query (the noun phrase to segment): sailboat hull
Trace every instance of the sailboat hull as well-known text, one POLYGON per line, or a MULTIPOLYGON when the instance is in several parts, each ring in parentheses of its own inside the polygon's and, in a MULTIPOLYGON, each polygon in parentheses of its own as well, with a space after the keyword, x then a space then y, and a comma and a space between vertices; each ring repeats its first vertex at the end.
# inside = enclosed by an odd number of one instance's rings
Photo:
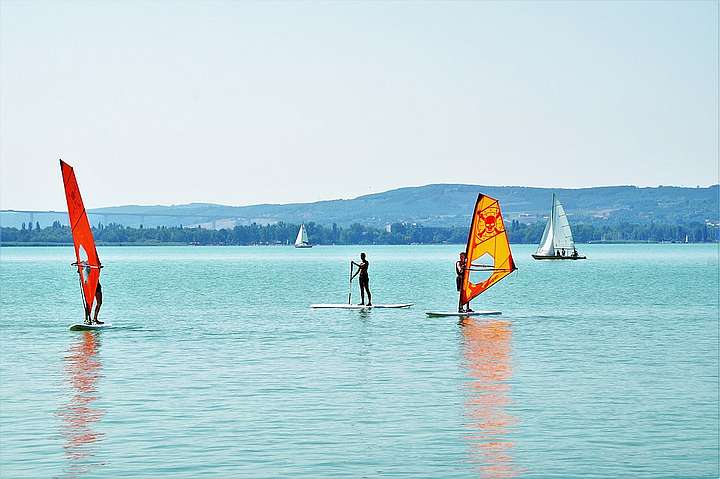
POLYGON ((297 248, 311 248, 314 246, 310 244, 295 244, 294 247, 297 248))
POLYGON ((586 256, 575 256, 577 257, 569 256, 548 256, 532 254, 532 257, 537 260, 582 260, 587 259, 586 256))

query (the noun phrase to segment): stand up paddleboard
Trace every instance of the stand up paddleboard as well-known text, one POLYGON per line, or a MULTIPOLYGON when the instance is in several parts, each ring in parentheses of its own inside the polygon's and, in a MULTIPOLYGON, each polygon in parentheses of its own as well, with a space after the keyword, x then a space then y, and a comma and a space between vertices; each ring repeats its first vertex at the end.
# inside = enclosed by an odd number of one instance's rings
POLYGON ((81 331, 98 330, 110 328, 113 326, 109 323, 99 324, 92 324, 90 325, 82 323, 78 323, 80 324, 75 324, 71 325, 69 329, 72 331, 81 331))
POLYGON ((459 312, 454 312, 449 311, 445 312, 426 312, 427 317, 464 317, 483 316, 499 315, 503 314, 499 311, 487 311, 459 312))
POLYGON ((352 310, 373 309, 392 309, 407 308, 411 307, 414 303, 400 303, 398 304, 374 304, 371 306, 362 305, 346 304, 312 304, 310 308, 319 309, 348 309, 352 310))

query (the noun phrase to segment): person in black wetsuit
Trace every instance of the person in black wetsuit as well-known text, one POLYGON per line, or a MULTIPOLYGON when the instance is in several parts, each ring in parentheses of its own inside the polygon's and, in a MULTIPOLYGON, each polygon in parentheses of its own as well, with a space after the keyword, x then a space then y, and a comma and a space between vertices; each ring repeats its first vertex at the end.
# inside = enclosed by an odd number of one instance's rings
POLYGON ((369 262, 366 258, 366 254, 361 252, 360 257, 361 260, 360 263, 350 262, 359 269, 353 274, 351 279, 355 277, 355 276, 359 276, 359 281, 361 297, 361 305, 365 305, 365 293, 367 292, 368 301, 367 306, 372 306, 371 298, 371 294, 369 288, 369 279, 368 272, 369 262))
MULTIPOLYGON (((459 252, 459 260, 455 263, 456 275, 456 288, 459 293, 462 288, 463 278, 466 265, 466 252, 459 252)), ((458 312, 463 312, 463 304, 459 302, 458 307, 458 312)))
MULTIPOLYGON (((459 293, 462 289, 463 279, 464 273, 467 266, 467 260, 465 252, 459 252, 459 260, 455 263, 456 275, 456 288, 459 293)), ((462 304, 459 299, 458 308, 458 313, 469 312, 473 311, 469 308, 469 304, 462 304)))

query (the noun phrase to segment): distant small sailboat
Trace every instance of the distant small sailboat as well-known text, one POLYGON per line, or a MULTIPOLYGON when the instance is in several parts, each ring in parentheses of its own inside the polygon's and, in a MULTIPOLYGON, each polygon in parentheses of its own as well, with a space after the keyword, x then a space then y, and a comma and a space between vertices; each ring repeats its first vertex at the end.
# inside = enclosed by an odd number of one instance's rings
MULTIPOLYGON (((463 275, 459 301, 460 305, 469 305, 470 301, 517 269, 513 259, 498 200, 479 193, 476 203, 465 252, 467 262, 463 275)), ((464 312, 452 311, 431 312, 425 312, 429 317, 438 317, 453 316, 462 318, 471 316, 492 315, 500 315, 501 311, 468 311, 464 312)))
POLYGON ((573 260, 586 259, 586 257, 579 255, 575 246, 570 226, 566 214, 562 205, 553 193, 553 199, 551 213, 549 217, 541 240, 536 252, 532 257, 537 260, 573 260))
POLYGON ((294 244, 295 248, 311 248, 313 245, 309 243, 307 232, 304 224, 301 224, 297 237, 294 244))
MULTIPOLYGON (((98 283, 102 266, 99 259, 89 221, 81 196, 73 168, 68 164, 60 160, 61 169, 66 197, 71 231, 73 239, 76 261, 72 265, 77 267, 81 289, 81 294, 86 318, 90 317, 91 309, 95 300, 98 283)), ((100 324, 74 324, 69 328, 73 330, 88 330, 106 328, 110 327, 110 323, 100 324)))

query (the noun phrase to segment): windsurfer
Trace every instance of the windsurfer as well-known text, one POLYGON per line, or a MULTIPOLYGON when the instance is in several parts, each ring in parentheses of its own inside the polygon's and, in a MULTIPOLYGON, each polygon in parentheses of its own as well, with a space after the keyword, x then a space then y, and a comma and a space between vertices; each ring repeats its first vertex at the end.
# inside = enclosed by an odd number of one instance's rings
POLYGON ((368 301, 367 306, 372 306, 371 295, 369 288, 369 279, 368 272, 369 262, 366 258, 366 253, 360 253, 360 263, 355 263, 354 261, 350 262, 359 269, 352 275, 351 279, 358 275, 361 297, 361 305, 365 305, 365 293, 367 292, 368 301))
POLYGON ((86 311, 86 317, 85 324, 104 324, 104 322, 98 320, 98 316, 102 303, 102 288, 100 283, 98 282, 96 289, 95 298, 95 305, 94 316, 91 321, 91 317, 92 305, 89 305, 86 311))
MULTIPOLYGON (((467 263, 466 252, 459 252, 459 260, 455 263, 456 275, 456 288, 459 293, 462 288, 463 282, 463 278, 465 270, 467 263)), ((469 308, 469 304, 464 304, 460 302, 462 300, 459 300, 458 307, 458 313, 473 311, 469 308)))
POLYGON ((104 322, 98 320, 98 316, 102 303, 102 288, 100 282, 98 282, 96 290, 96 294, 95 299, 96 306, 95 306, 93 322, 96 324, 104 324, 104 322))

